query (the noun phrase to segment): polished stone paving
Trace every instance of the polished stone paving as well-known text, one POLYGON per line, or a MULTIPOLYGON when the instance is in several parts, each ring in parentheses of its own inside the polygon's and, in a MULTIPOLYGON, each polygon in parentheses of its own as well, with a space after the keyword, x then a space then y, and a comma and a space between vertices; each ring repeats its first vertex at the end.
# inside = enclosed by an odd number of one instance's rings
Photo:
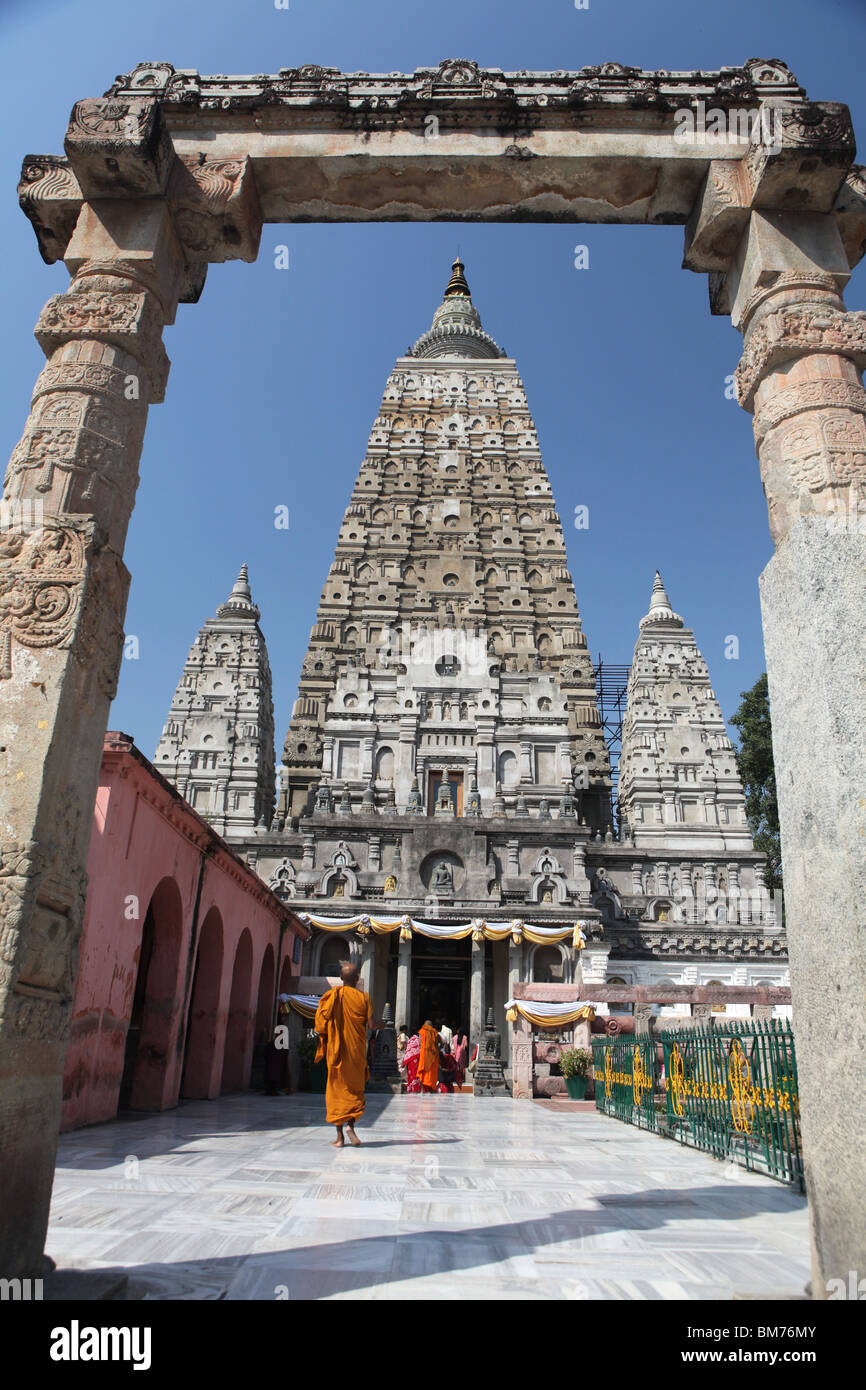
POLYGON ((163 1299, 730 1299, 735 1295, 800 1296, 809 1277, 806 1201, 780 1185, 595 1113, 560 1113, 537 1103, 463 1096, 370 1096, 359 1131, 364 1147, 334 1150, 321 1096, 267 1097, 249 1094, 186 1104, 163 1114, 131 1117, 61 1136, 47 1250, 61 1268, 125 1270, 133 1297, 163 1299))

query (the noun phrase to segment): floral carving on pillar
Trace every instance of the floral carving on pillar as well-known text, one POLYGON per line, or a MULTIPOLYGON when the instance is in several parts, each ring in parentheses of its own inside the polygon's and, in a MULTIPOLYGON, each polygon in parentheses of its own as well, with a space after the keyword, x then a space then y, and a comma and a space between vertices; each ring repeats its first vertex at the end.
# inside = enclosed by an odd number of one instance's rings
POLYGON ((778 545, 800 515, 822 514, 833 526, 861 526, 866 510, 866 395, 859 376, 866 363, 866 313, 846 311, 835 276, 816 270, 789 270, 775 275, 769 285, 760 285, 745 304, 741 318, 745 339, 744 354, 735 374, 739 403, 754 414, 754 431, 773 540, 778 545))

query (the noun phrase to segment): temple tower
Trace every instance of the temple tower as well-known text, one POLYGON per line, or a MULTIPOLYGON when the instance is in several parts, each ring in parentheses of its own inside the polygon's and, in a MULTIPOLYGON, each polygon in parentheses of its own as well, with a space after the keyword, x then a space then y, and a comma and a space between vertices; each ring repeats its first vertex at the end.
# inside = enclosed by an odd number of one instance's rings
POLYGON ((153 760, 157 768, 221 835, 237 837, 270 820, 275 800, 274 731, 271 675, 265 640, 259 625, 260 611, 253 602, 245 563, 226 602, 218 607, 216 617, 207 619, 190 650, 153 760))
POLYGON ((671 606, 660 575, 656 572, 648 614, 641 619, 629 681, 620 766, 619 807, 632 832, 636 849, 659 847, 751 852, 753 848, 735 756, 705 662, 691 632, 671 606))
POLYGON ((458 257, 431 327, 394 365, 345 516, 312 631, 283 754, 286 769, 277 820, 282 827, 335 802, 349 812, 412 811, 430 815, 520 815, 535 816, 575 795, 586 824, 605 833, 610 819, 610 768, 596 701, 592 665, 567 564, 564 539, 517 366, 484 330, 458 257))

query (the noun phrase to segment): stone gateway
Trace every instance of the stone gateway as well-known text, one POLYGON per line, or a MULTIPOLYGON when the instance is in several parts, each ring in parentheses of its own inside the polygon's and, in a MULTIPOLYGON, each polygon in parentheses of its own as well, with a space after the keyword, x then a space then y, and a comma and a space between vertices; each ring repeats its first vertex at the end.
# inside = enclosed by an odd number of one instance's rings
MULTIPOLYGON (((11 505, 45 509, 41 531, 2 537, 0 711, 6 754, 0 852, 0 1133, 5 1163, 0 1265, 7 1277, 38 1274, 49 1205, 93 797, 119 661, 129 578, 122 557, 148 408, 163 399, 168 371, 161 329, 201 294, 208 263, 255 259, 263 221, 407 219, 604 221, 685 226, 685 268, 709 275, 711 305, 745 335, 735 389, 753 424, 776 554, 764 573, 762 597, 775 742, 805 1150, 813 1221, 816 1290, 864 1265, 864 1151, 850 1099, 854 1087, 823 1015, 828 997, 845 1025, 845 1055, 862 1057, 865 750, 859 676, 866 639, 866 541, 859 526, 866 468, 866 325, 841 296, 866 243, 866 188, 846 107, 811 100, 782 61, 757 59, 713 72, 647 72, 615 62, 559 73, 510 73, 454 58, 410 74, 347 74, 312 64, 255 77, 208 77, 161 62, 142 64, 72 110, 63 155, 27 156, 19 192, 45 261, 66 261, 70 291, 48 298, 35 331, 47 360, 4 485, 11 505), (735 140, 681 116, 688 108, 737 121, 735 140), (423 133, 431 115, 449 142, 448 160, 435 160, 423 133), (831 924, 832 950, 813 924, 816 901, 831 924), (819 767, 822 797, 809 796, 819 767)), ((651 756, 630 761, 628 839, 614 839, 609 820, 609 778, 592 677, 552 502, 515 363, 483 332, 459 265, 432 326, 395 369, 341 533, 290 724, 276 825, 249 849, 310 908, 325 909, 329 895, 373 904, 387 874, 396 880, 395 912, 415 899, 420 861, 432 852, 466 866, 453 908, 473 915, 526 902, 532 862, 547 847, 562 867, 541 890, 544 917, 580 914, 587 924, 587 970, 607 972, 607 953, 637 960, 654 930, 660 953, 711 952, 742 928, 743 886, 751 891, 746 956, 772 939, 712 705, 692 643, 660 591, 637 661, 633 730, 651 756), (729 916, 702 933, 698 902, 716 902, 723 875, 729 916), (339 838, 346 839, 358 867, 325 865, 339 838), (394 661, 385 654, 405 618, 408 626, 394 661), (590 875, 602 865, 611 880, 593 895, 590 875), (452 634, 439 651, 425 649, 435 632, 452 634)), ((526 968, 472 933, 470 1028, 526 968)), ((416 964, 411 932, 391 961, 388 936, 360 937, 374 992, 395 968, 399 1014, 416 964)), ((227 831, 263 814, 242 782, 225 780, 227 831)), ((255 698, 253 716, 263 734, 267 700, 255 698)))

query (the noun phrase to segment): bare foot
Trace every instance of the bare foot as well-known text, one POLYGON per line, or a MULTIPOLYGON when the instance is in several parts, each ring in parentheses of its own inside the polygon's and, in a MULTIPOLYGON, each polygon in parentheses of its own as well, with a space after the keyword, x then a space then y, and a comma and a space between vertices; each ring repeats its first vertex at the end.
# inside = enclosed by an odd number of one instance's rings
POLYGON ((354 1147, 358 1147, 362 1146, 360 1140, 353 1129, 349 1129, 348 1133, 350 1142, 354 1147))
POLYGON ((331 1146, 336 1147, 344 1147, 344 1142, 343 1138, 339 1138, 332 1142, 331 1146))

